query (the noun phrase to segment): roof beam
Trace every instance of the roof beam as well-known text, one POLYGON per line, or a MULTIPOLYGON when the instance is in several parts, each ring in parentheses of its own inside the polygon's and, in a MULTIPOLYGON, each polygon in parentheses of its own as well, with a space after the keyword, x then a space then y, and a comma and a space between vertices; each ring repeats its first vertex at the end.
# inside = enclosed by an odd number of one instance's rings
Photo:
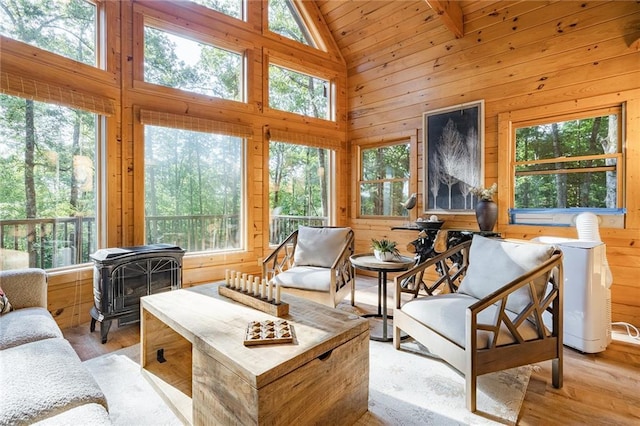
POLYGON ((464 36, 463 23, 463 12, 458 2, 451 0, 426 0, 427 4, 437 13, 442 21, 449 30, 454 33, 456 38, 461 38, 464 36))

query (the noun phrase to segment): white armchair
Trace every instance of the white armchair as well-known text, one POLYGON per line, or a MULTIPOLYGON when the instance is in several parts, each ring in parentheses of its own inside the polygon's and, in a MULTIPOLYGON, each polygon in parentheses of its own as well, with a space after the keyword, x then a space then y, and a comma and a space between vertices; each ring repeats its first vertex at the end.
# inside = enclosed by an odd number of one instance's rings
POLYGON ((294 232, 273 251, 263 262, 263 277, 280 287, 282 292, 306 298, 328 306, 334 307, 350 293, 352 306, 354 304, 355 284, 355 274, 349 259, 354 251, 354 232, 349 228, 327 227, 308 227, 302 226, 294 232))
POLYGON ((466 383, 466 406, 471 411, 476 411, 476 388, 478 376, 488 373, 546 360, 552 360, 552 381, 555 388, 562 387, 562 306, 563 288, 562 253, 553 246, 526 242, 514 242, 475 236, 471 239, 395 277, 394 347, 400 349, 401 332, 405 332, 423 345, 433 354, 439 357, 464 374, 466 383), (448 287, 438 294, 417 297, 403 304, 401 299, 402 283, 438 264, 443 274, 437 281, 448 287), (542 316, 546 310, 552 314, 552 330, 545 328, 542 316), (451 259, 462 259, 453 264, 451 259))

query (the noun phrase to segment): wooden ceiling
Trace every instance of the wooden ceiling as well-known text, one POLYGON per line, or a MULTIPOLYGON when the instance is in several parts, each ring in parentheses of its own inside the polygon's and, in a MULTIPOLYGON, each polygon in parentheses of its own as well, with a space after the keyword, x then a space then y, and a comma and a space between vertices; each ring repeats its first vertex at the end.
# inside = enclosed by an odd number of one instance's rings
POLYGON ((402 38, 406 38, 408 34, 424 36, 425 46, 429 46, 429 41, 432 37, 441 38, 445 32, 448 37, 459 38, 473 30, 473 20, 487 13, 499 13, 500 9, 505 7, 503 2, 467 0, 455 1, 425 0, 369 0, 355 1, 333 0, 315 0, 342 53, 349 68, 353 68, 377 46, 388 46, 395 43, 402 45, 402 38))

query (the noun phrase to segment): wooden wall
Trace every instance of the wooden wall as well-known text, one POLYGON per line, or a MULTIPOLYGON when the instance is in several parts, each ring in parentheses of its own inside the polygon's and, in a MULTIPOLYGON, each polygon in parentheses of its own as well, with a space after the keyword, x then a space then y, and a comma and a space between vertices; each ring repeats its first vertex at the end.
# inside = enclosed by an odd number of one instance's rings
MULTIPOLYGON (((601 229, 614 279, 612 294, 614 320, 640 324, 640 208, 640 176, 637 172, 640 146, 640 106, 638 102, 640 83, 640 42, 640 3, 636 1, 461 1, 464 17, 464 38, 455 39, 424 0, 348 2, 318 0, 318 4, 348 66, 349 139, 352 146, 352 170, 357 170, 356 147, 418 135, 414 159, 417 173, 412 176, 411 190, 419 193, 418 212, 422 212, 422 112, 482 99, 485 103, 485 184, 498 182, 501 189, 508 187, 508 167, 499 164, 498 114, 527 108, 535 112, 551 111, 559 104, 574 103, 576 107, 592 103, 627 102, 626 175, 626 229, 601 229)), ((371 237, 390 237, 403 244, 416 236, 410 231, 391 231, 390 227, 403 222, 358 218, 356 176, 352 176, 350 211, 359 249, 366 250, 371 237)), ((507 237, 530 239, 538 235, 576 236, 575 229, 508 225, 506 206, 501 211, 497 230, 507 237)), ((474 216, 446 215, 445 227, 478 229, 474 216)), ((499 206, 501 199, 502 189, 497 196, 499 206)))

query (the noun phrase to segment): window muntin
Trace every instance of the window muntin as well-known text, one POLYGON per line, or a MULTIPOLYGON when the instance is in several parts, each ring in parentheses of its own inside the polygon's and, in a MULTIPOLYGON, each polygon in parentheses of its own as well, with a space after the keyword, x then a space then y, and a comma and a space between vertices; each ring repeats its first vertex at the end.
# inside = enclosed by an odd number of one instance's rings
POLYGON ((288 38, 309 46, 316 47, 315 43, 305 24, 292 0, 268 0, 268 20, 269 30, 288 38))
POLYGON ((270 244, 278 244, 300 225, 316 226, 327 225, 331 223, 330 215, 331 209, 331 177, 333 152, 327 149, 275 141, 271 141, 269 147, 269 206, 271 214, 270 227, 270 244))
POLYGON ((190 0, 196 3, 216 11, 220 12, 237 19, 243 19, 243 6, 244 0, 190 0))
POLYGON ((400 205, 409 197, 410 155, 410 142, 404 142, 398 144, 362 149, 360 156, 361 177, 359 182, 360 190, 360 216, 407 216, 409 212, 400 205))
POLYGON ((189 252, 234 250, 243 248, 242 215, 244 192, 244 139, 238 137, 157 126, 145 125, 145 231, 147 244, 158 243, 177 244, 189 252))
POLYGON ((24 1, 17 1, 3 2, 2 12, 0 16, 0 34, 68 58, 93 66, 97 66, 97 6, 93 2, 81 0, 51 0, 42 2, 24 1))
POLYGON ((272 108, 299 114, 310 117, 325 119, 330 119, 330 82, 321 78, 298 72, 272 64, 269 64, 269 106, 272 108))
POLYGON ((150 83, 229 100, 242 101, 244 97, 243 78, 243 56, 238 53, 216 47, 212 45, 191 40, 151 26, 144 26, 144 80, 150 83))
POLYGON ((99 115, 76 109, 0 94, 0 115, 6 118, 0 129, 0 252, 0 270, 28 267, 53 268, 89 262, 89 254, 96 250, 96 168, 97 125, 99 115))
POLYGON ((608 109, 610 110, 585 113, 578 117, 560 117, 555 121, 514 123, 515 162, 513 167, 514 183, 514 205, 515 209, 576 208, 614 209, 620 207, 621 187, 619 180, 622 165, 621 120, 621 108, 608 109))

